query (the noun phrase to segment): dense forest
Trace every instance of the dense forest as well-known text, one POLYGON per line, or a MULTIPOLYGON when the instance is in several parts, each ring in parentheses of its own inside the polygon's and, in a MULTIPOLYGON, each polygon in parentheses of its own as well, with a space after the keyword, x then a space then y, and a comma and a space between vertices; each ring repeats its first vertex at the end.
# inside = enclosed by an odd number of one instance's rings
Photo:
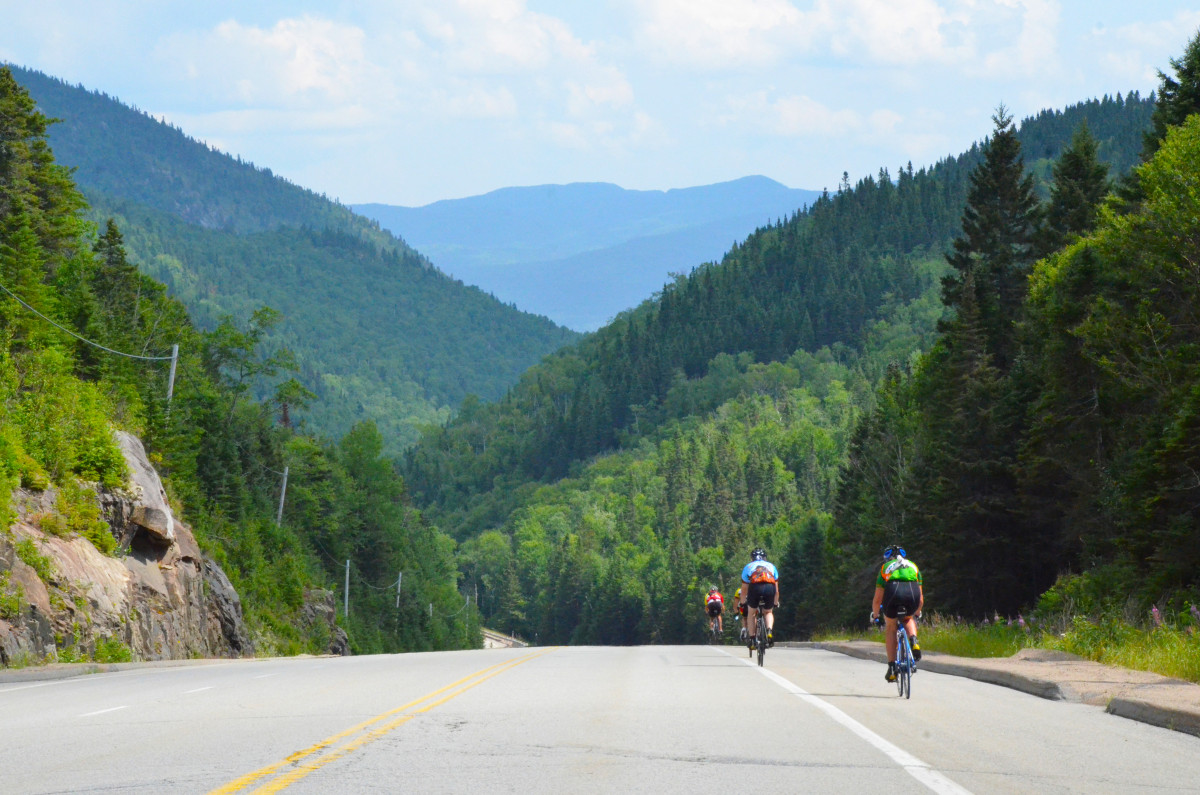
MULTIPOLYGON (((47 131, 59 162, 69 165, 90 206, 86 216, 100 226, 111 217, 120 225, 130 258, 184 302, 199 328, 212 330, 227 317, 245 325, 259 306, 267 305, 280 313, 279 322, 263 333, 263 345, 269 348, 285 347, 294 353, 300 379, 313 394, 301 415, 311 431, 337 438, 363 419, 375 421, 392 456, 417 439, 421 425, 442 423, 469 394, 496 400, 531 364, 579 335, 450 278, 401 241, 344 206, 213 149, 174 128, 105 96, 31 71, 11 67, 18 82, 27 88, 44 114, 61 120, 47 131)), ((257 397, 268 398, 268 383, 252 385, 257 397)))
MULTIPOLYGON (((1116 176, 1138 163, 1156 100, 1132 94, 1094 100, 1014 124, 1001 109, 996 134, 965 154, 916 171, 910 165, 840 186, 786 221, 761 229, 718 262, 702 265, 608 326, 546 359, 495 405, 468 403, 452 421, 426 435, 406 456, 403 472, 415 501, 435 523, 462 541, 461 565, 468 584, 478 584, 484 619, 543 642, 679 641, 702 638, 701 595, 713 583, 731 591, 750 547, 763 543, 795 589, 782 608, 781 626, 794 636, 809 632, 816 620, 839 622, 860 614, 868 603, 871 563, 885 543, 905 534, 915 557, 926 544, 958 548, 951 535, 921 536, 915 521, 948 509, 944 503, 920 515, 904 501, 928 484, 896 484, 884 476, 898 464, 914 476, 923 471, 908 446, 926 418, 898 410, 916 398, 905 391, 918 374, 940 368, 941 351, 960 310, 946 285, 960 282, 955 257, 980 177, 999 140, 1010 142, 1031 220, 1025 267, 1079 233, 1068 221, 1062 163, 1089 157, 1116 176), (884 506, 910 523, 888 526, 870 512, 884 506), (864 591, 863 600, 845 599, 850 588, 864 591)), ((967 613, 1010 609, 1040 594, 1026 588, 1013 602, 943 602, 967 613)), ((1044 555, 1043 589, 1072 564, 1044 555)), ((990 322, 1021 309, 1021 295, 1010 291, 990 322)), ((946 569, 931 553, 925 557, 932 584, 946 569)), ((944 427, 948 441, 966 440, 963 427, 944 427)), ((946 576, 931 598, 963 583, 946 576)), ((943 408, 949 397, 943 392, 926 398, 943 408)))
MULTIPOLYGON (((355 652, 471 647, 480 643, 477 616, 458 592, 453 543, 414 511, 374 422, 360 421, 336 443, 299 433, 289 415, 311 397, 295 376, 295 360, 286 349, 264 345, 279 314, 260 306, 241 324, 227 318, 206 332, 195 327, 182 302, 131 264, 120 227, 110 220, 98 228, 86 219, 88 207, 66 167, 57 163, 48 141, 49 121, 7 67, 0 70, 0 375, 0 484, 5 512, 0 547, 13 547, 9 497, 17 487, 37 492, 55 488, 61 516, 42 515, 42 531, 84 536, 106 554, 124 555, 95 508, 94 484, 124 484, 124 463, 110 430, 116 426, 140 435, 165 478, 170 500, 193 527, 203 549, 223 566, 243 599, 247 620, 259 653, 321 652, 329 646, 328 630, 304 619, 305 606, 322 590, 340 587, 349 560, 351 612, 342 620, 355 652), (179 345, 178 369, 169 402, 167 364, 114 354, 155 355, 167 353, 179 345), (290 474, 281 523, 275 523, 284 468, 290 474), (254 400, 251 384, 268 384, 269 396, 254 400), (404 574, 402 592, 391 586, 404 574)), ((0 618, 19 601, 7 572, 0 572, 0 618)))

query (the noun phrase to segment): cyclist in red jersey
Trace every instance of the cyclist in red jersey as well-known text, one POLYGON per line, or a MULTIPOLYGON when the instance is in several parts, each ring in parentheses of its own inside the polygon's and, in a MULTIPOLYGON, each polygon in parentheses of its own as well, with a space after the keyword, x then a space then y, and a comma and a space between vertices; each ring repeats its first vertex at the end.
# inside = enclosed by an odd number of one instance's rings
POLYGON ((714 586, 709 589, 705 601, 706 611, 709 619, 716 618, 718 623, 718 632, 723 632, 723 624, 722 620, 723 608, 723 598, 718 589, 714 586))

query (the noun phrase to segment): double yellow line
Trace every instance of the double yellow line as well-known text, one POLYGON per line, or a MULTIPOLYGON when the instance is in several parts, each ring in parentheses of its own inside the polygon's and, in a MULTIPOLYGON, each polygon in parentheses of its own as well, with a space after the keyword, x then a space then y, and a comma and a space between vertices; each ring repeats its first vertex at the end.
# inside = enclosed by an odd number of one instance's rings
POLYGON ((249 773, 212 791, 209 795, 226 795, 245 791, 265 779, 271 778, 253 791, 257 793, 276 793, 324 766, 381 737, 420 714, 427 712, 478 685, 510 669, 553 651, 549 648, 485 668, 409 703, 379 715, 290 755, 282 761, 249 773))

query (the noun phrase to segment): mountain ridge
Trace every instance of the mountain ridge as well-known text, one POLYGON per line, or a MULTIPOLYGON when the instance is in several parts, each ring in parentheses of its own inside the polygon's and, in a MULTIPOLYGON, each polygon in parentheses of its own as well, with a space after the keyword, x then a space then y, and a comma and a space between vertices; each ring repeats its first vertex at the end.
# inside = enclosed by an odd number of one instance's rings
POLYGON ((791 188, 759 174, 719 183, 663 190, 631 190, 603 181, 502 188, 480 195, 410 207, 371 203, 349 206, 422 250, 439 268, 534 313, 546 315, 562 325, 579 330, 595 330, 602 322, 650 297, 678 272, 687 272, 700 263, 719 260, 731 244, 780 219, 789 217, 820 198, 822 192, 791 188), (614 285, 631 278, 639 289, 604 290, 606 273, 614 285), (580 282, 580 266, 588 262, 588 277, 580 282))
POLYGON ((489 400, 500 396, 524 370, 578 335, 546 319, 520 310, 442 273, 407 243, 343 206, 187 136, 183 131, 109 97, 30 70, 11 67, 45 115, 61 120, 49 128, 48 140, 62 163, 74 169, 74 178, 92 207, 88 217, 99 225, 115 216, 133 260, 147 273, 165 281, 205 328, 214 328, 226 314, 244 325, 259 306, 270 305, 284 316, 263 340, 270 348, 286 346, 295 354, 302 383, 317 396, 299 415, 317 432, 339 437, 361 420, 375 420, 394 454, 416 439, 420 426, 441 422, 470 393, 489 400))

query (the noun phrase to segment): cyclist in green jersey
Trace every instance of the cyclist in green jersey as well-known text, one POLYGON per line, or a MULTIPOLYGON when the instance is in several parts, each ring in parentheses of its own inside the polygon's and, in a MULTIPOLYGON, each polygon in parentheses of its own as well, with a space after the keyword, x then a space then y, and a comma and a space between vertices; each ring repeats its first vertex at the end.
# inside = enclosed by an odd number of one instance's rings
POLYGON ((893 661, 896 654, 896 626, 898 609, 903 605, 906 609, 905 629, 909 638, 914 659, 921 660, 921 651, 918 644, 915 617, 921 612, 923 605, 922 576, 916 564, 906 558, 906 551, 900 545, 891 545, 884 550, 882 563, 877 578, 870 619, 877 622, 881 609, 886 620, 885 636, 888 664, 888 670, 885 676, 887 681, 894 682, 896 678, 893 661))

